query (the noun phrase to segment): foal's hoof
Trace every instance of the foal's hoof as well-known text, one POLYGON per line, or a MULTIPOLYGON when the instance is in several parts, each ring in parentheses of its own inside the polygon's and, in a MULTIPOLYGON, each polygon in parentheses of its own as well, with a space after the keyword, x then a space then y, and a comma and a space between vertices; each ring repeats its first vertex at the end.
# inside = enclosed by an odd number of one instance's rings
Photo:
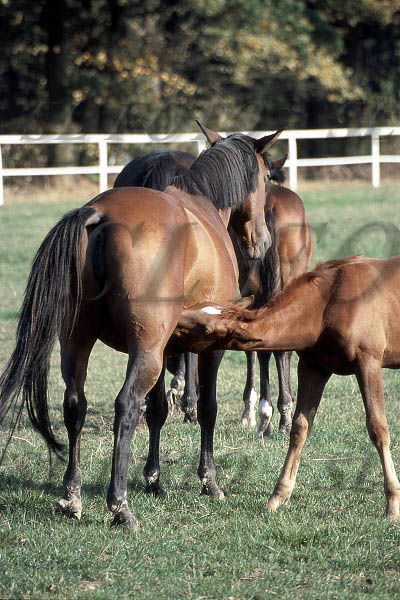
POLYGON ((56 502, 54 509, 56 513, 62 514, 70 518, 80 520, 82 515, 82 504, 80 500, 75 498, 69 500, 62 498, 56 502))
POLYGON ((121 527, 125 529, 134 529, 138 528, 139 524, 138 520, 136 519, 128 509, 122 509, 116 513, 111 523, 110 527, 121 527))
POLYGON ((286 500, 278 496, 272 495, 269 499, 266 507, 268 512, 275 512, 286 500))

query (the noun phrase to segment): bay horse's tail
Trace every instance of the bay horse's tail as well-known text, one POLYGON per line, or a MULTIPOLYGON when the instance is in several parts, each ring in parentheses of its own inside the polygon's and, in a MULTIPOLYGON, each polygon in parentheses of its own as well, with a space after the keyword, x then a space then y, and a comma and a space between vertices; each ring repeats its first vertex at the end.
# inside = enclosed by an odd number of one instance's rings
POLYGON ((42 436, 51 450, 59 455, 64 446, 55 439, 48 413, 48 376, 51 353, 58 335, 70 335, 78 316, 82 295, 82 242, 86 226, 98 223, 102 215, 96 208, 86 206, 66 214, 46 236, 35 256, 25 292, 24 300, 20 311, 16 337, 16 346, 6 367, 0 378, 0 423, 4 420, 7 414, 11 415, 11 431, 7 444, 10 440, 18 423, 25 403, 31 421, 34 427, 42 436))
POLYGON ((265 254, 264 258, 260 260, 258 265, 259 273, 259 289, 253 304, 253 308, 259 308, 266 305, 270 301, 282 290, 282 282, 278 249, 277 227, 273 207, 265 211, 265 219, 271 238, 271 244, 265 254))

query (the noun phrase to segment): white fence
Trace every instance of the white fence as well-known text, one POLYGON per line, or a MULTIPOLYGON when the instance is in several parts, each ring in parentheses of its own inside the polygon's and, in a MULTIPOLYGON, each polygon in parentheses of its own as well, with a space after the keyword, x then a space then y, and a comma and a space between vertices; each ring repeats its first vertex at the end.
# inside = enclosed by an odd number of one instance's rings
MULTIPOLYGON (((95 174, 99 175, 99 190, 103 191, 108 188, 108 174, 120 172, 124 165, 109 165, 108 156, 108 144, 155 144, 159 147, 163 144, 196 143, 199 153, 206 147, 205 140, 201 133, 187 133, 185 134, 127 134, 105 135, 98 134, 80 135, 0 135, 0 204, 4 203, 3 186, 3 178, 19 176, 95 174), (77 167, 71 166, 65 167, 29 168, 2 168, 2 147, 12 145, 41 144, 74 144, 98 144, 99 164, 92 166, 77 167)), ((380 128, 321 129, 313 130, 288 130, 283 132, 280 139, 288 139, 288 158, 286 165, 289 170, 289 187, 295 190, 297 186, 298 167, 308 167, 359 164, 371 164, 371 179, 373 187, 378 187, 380 183, 380 163, 400 163, 400 155, 387 155, 380 153, 380 137, 387 136, 400 136, 400 127, 382 127, 380 128), (371 153, 367 155, 338 157, 316 158, 297 158, 297 139, 317 139, 340 138, 345 137, 370 137, 371 153)), ((254 137, 260 137, 271 132, 265 131, 247 132, 254 137)))

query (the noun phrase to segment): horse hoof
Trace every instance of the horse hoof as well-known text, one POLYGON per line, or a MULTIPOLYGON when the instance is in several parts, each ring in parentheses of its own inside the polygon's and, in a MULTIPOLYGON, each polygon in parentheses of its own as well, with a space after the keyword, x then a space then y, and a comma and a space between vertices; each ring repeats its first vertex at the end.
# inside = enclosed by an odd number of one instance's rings
POLYGON ((69 500, 62 498, 55 504, 54 509, 56 513, 64 514, 63 515, 73 519, 80 520, 82 515, 82 505, 80 499, 73 499, 69 500))
POLYGON ((192 423, 196 424, 197 422, 197 415, 194 413, 185 413, 184 419, 183 422, 186 423, 192 423))
POLYGON ((121 527, 124 529, 128 529, 130 530, 138 528, 139 524, 138 520, 136 519, 128 509, 122 509, 115 514, 114 518, 111 523, 110 527, 121 527))
POLYGON ((225 501, 226 497, 223 491, 215 484, 212 485, 208 484, 204 484, 201 491, 201 495, 206 495, 220 501, 225 501))
POLYGON ((147 483, 145 492, 156 497, 162 498, 165 497, 165 493, 163 489, 159 483, 147 483))

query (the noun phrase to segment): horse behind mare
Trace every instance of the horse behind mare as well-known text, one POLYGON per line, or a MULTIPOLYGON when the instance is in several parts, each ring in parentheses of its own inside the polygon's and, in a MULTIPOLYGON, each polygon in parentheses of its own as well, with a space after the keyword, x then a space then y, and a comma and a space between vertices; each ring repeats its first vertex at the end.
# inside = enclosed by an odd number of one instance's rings
MULTIPOLYGON (((84 386, 90 353, 97 338, 113 349, 129 354, 125 380, 115 402, 114 443, 110 483, 107 494, 107 505, 113 516, 112 524, 135 528, 137 522, 128 505, 127 477, 131 438, 136 427, 144 399, 148 395, 146 418, 149 429, 149 454, 144 470, 148 492, 160 492, 159 439, 168 411, 164 387, 165 353, 186 350, 168 343, 184 307, 206 300, 224 303, 236 297, 238 271, 232 244, 226 230, 229 221, 238 213, 239 218, 234 220, 238 235, 247 236, 246 247, 251 257, 262 254, 268 235, 264 219, 265 178, 267 173, 262 154, 281 132, 258 140, 236 133, 223 139, 217 133, 204 129, 213 140, 213 146, 201 155, 187 172, 174 178, 165 193, 144 188, 115 188, 101 194, 84 206, 65 215, 44 239, 33 262, 18 323, 16 346, 0 380, 0 423, 9 413, 12 436, 25 403, 32 424, 53 451, 60 454, 63 447, 55 437, 48 413, 48 376, 51 353, 58 335, 61 348, 61 369, 66 388, 64 398, 64 419, 69 441, 69 459, 64 478, 64 492, 57 504, 57 511, 80 519, 82 508, 81 500, 80 437, 87 410, 84 386)), ((198 416, 201 429, 201 453, 198 473, 202 483, 202 493, 220 498, 224 495, 217 485, 213 452, 213 437, 216 415, 216 378, 222 352, 207 351, 199 357, 200 394, 198 416)))
MULTIPOLYGON (((286 287, 290 281, 307 270, 311 260, 313 247, 311 229, 306 216, 303 203, 298 195, 282 185, 276 185, 272 180, 283 183, 284 179, 282 168, 287 157, 272 162, 267 152, 271 176, 266 186, 265 219, 271 236, 271 245, 262 260, 250 262, 241 251, 240 244, 235 244, 235 233, 231 234, 239 267, 239 283, 242 296, 255 295, 255 307, 264 306, 286 287)), ((246 352, 247 366, 247 376, 243 396, 244 407, 240 421, 243 426, 256 426, 255 407, 257 396, 255 386, 256 356, 258 356, 260 375, 259 423, 256 434, 261 437, 270 435, 273 410, 269 377, 269 365, 271 352, 267 351, 246 352)), ((274 352, 278 375, 279 392, 277 405, 280 413, 280 430, 290 429, 293 400, 290 381, 290 352, 274 352)))

